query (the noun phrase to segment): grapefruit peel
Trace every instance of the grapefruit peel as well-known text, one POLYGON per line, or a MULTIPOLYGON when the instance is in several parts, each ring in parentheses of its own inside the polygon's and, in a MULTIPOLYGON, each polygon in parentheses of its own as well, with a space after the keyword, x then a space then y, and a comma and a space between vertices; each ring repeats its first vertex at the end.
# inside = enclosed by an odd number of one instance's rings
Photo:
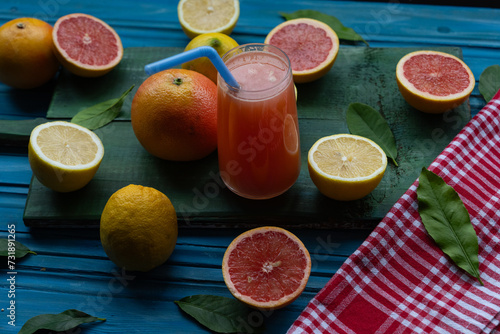
MULTIPOLYGON (((398 87, 403 97, 410 105, 416 109, 426 113, 443 113, 457 107, 466 101, 472 92, 475 84, 475 80, 472 72, 466 64, 459 58, 443 52, 423 50, 409 53, 400 59, 396 67, 396 76, 398 87), (467 73, 469 82, 465 88, 458 92, 446 95, 436 95, 419 89, 406 77, 404 67, 409 60, 420 55, 432 55, 441 56, 452 60, 461 65, 461 68, 467 73)), ((434 76, 438 75, 449 80, 457 80, 454 75, 447 71, 444 67, 440 67, 443 72, 436 74, 429 74, 429 76, 434 76)))
MULTIPOLYGON (((113 28, 103 21, 90 15, 79 13, 74 13, 63 16, 57 20, 54 26, 52 34, 54 45, 54 53, 62 65, 71 72, 76 75, 84 77, 99 77, 109 72, 119 64, 123 56, 123 48, 121 40, 119 36, 113 28), (95 53, 97 43, 105 42, 107 48, 116 47, 116 52, 113 59, 104 64, 100 64, 94 65, 75 59, 61 43, 60 39, 65 32, 68 33, 68 30, 64 31, 63 25, 69 20, 85 19, 93 21, 96 28, 98 25, 101 30, 97 35, 95 30, 90 32, 84 31, 73 31, 74 34, 78 33, 83 35, 82 40, 78 41, 78 35, 74 36, 74 40, 68 41, 74 45, 78 44, 81 49, 88 52, 92 48, 94 52, 85 54, 87 59, 92 58, 91 61, 97 59, 102 61, 103 54, 102 49, 95 53), (114 40, 102 41, 103 35, 102 31, 107 32, 114 40), (92 34, 99 37, 100 38, 92 38, 92 34), (96 39, 102 39, 97 42, 96 39)), ((79 29, 74 24, 68 28, 79 29)))
POLYGON ((266 38, 264 43, 276 46, 286 53, 290 60, 292 68, 293 78, 295 83, 305 83, 314 81, 326 75, 333 65, 337 57, 339 49, 339 38, 333 29, 328 25, 318 20, 307 18, 298 18, 283 22, 270 31, 266 38), (328 52, 324 49, 313 52, 313 48, 325 48, 329 46, 328 52), (318 40, 323 38, 323 43, 318 40), (303 67, 308 65, 308 69, 303 67), (309 61, 309 64, 305 64, 309 61))
MULTIPOLYGON (((226 250, 222 264, 223 277, 226 285, 233 296, 242 302, 254 308, 264 310, 277 309, 287 306, 297 299, 305 288, 311 271, 311 260, 308 250, 300 240, 292 233, 282 228, 271 226, 265 226, 252 229, 241 234, 233 240, 226 250), (241 282, 236 284, 231 272, 234 267, 239 271, 240 278, 247 274, 245 281, 249 284, 256 279, 259 286, 267 285, 281 290, 284 295, 278 299, 272 300, 270 289, 265 296, 259 295, 260 299, 267 298, 266 302, 259 300, 243 291, 241 282), (269 255, 272 244, 276 241, 271 235, 279 235, 282 243, 284 238, 287 242, 275 247, 279 254, 273 258, 269 257, 264 261, 254 258, 260 255, 269 255), (292 293, 285 294, 284 290, 286 283, 293 284, 295 288, 292 293), (253 238, 257 236, 267 240, 267 244, 259 244, 253 238), (246 242, 250 242, 251 246, 241 249, 237 249, 239 245, 246 242), (299 258, 303 259, 302 267, 294 266, 299 258), (250 258, 250 254, 255 257, 245 264, 245 260, 250 258), (257 274, 255 267, 261 268, 257 274), (266 275, 271 278, 265 280, 266 275)), ((254 290, 249 289, 251 293, 257 294, 254 290)))

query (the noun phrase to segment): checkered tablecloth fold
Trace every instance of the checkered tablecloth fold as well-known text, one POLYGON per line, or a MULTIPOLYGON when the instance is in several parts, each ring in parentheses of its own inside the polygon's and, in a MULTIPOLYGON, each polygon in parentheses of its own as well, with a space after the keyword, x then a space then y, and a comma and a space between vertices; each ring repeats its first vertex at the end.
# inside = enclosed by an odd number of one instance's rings
POLYGON ((457 191, 468 211, 479 241, 479 270, 484 286, 454 264, 439 248, 425 230, 419 216, 416 192, 418 179, 404 194, 358 249, 350 256, 322 290, 314 297, 287 333, 476 333, 500 333, 500 91, 459 133, 429 167, 457 191))

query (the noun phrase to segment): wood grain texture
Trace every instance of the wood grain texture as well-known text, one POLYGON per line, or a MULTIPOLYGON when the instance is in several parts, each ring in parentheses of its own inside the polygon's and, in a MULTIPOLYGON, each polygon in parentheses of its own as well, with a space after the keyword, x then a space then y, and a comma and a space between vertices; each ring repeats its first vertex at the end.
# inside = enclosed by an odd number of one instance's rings
MULTIPOLYGON (((18 333, 20 328, 29 318, 42 313, 58 313, 70 308, 79 308, 91 314, 107 318, 105 323, 82 326, 81 333, 209 333, 179 310, 173 301, 186 296, 202 293, 230 296, 219 272, 223 251, 232 239, 245 229, 223 229, 185 228, 180 230, 178 245, 169 262, 157 270, 130 281, 120 279, 120 272, 106 257, 100 245, 97 229, 51 229, 26 227, 22 219, 31 175, 25 148, 5 148, 0 138, 0 237, 7 237, 7 225, 16 225, 16 238, 40 254, 20 260, 17 268, 16 327, 7 325, 5 312, 1 313, 0 332, 8 334, 18 333), (214 276, 202 274, 205 270, 214 276)), ((310 0, 240 0, 242 14, 232 35, 239 43, 262 42, 270 29, 283 21, 279 11, 291 12, 300 9, 316 9, 339 18, 345 25, 356 29, 374 48, 448 46, 461 48, 464 60, 472 70, 477 80, 486 67, 500 62, 500 9, 410 5, 392 1, 388 3, 310 0)), ((118 31, 125 47, 185 47, 189 40, 179 28, 176 13, 176 1, 154 0, 139 2, 134 0, 108 1, 86 0, 47 0, 41 1, 5 0, 0 7, 0 23, 22 16, 37 16, 53 24, 58 17, 69 13, 84 12, 102 18, 118 31)), ((254 317, 254 321, 266 323, 266 333, 284 333, 310 300, 366 238, 370 230, 332 229, 292 229, 304 242, 312 255, 313 269, 310 282, 299 299, 284 309, 254 317)), ((19 91, 0 84, 0 120, 20 120, 46 116, 56 84, 55 80, 42 88, 26 91, 19 91)), ((0 299, 6 306, 8 289, 5 266, 0 266, 0 299)), ((470 99, 471 112, 474 116, 486 103, 475 88, 470 99)))
MULTIPOLYGON (((271 200, 255 201, 240 198, 229 191, 220 179, 216 153, 199 161, 185 163, 165 161, 152 156, 141 147, 134 134, 130 122, 130 102, 135 91, 125 100, 120 119, 95 131, 104 143, 105 156, 96 175, 89 185, 79 191, 67 194, 58 194, 46 188, 33 178, 23 219, 28 226, 59 227, 63 226, 84 227, 98 226, 101 212, 111 194, 130 183, 157 188, 169 197, 177 211, 181 227, 247 227, 273 223, 284 227, 345 228, 373 228, 418 176, 418 171, 424 166, 428 166, 470 119, 470 109, 466 103, 443 115, 431 115, 420 112, 409 106, 399 93, 395 78, 395 67, 400 58, 415 48, 385 48, 345 47, 340 49, 338 58, 332 70, 323 78, 307 85, 297 85, 298 93, 299 130, 301 139, 302 170, 296 184, 284 194, 271 200), (394 132, 398 149, 399 168, 390 163, 381 183, 371 194, 360 200, 347 202, 334 201, 320 194, 310 179, 307 169, 307 153, 316 140, 324 136, 341 133, 349 133, 345 118, 346 107, 353 102, 365 103, 379 111, 394 132)), ((48 112, 48 118, 69 119, 82 109, 117 96, 133 84, 138 88, 146 76, 143 70, 146 64, 181 51, 177 48, 131 48, 125 50, 126 60, 108 75, 97 79, 81 79, 67 73, 61 76, 48 112)), ((460 48, 434 48, 462 57, 460 48)))

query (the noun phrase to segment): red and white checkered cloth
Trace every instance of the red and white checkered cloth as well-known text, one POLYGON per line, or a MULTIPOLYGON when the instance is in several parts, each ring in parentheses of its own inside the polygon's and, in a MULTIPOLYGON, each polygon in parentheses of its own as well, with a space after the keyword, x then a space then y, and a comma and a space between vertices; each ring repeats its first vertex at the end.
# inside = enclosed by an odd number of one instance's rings
POLYGON ((412 185, 358 249, 351 255, 323 289, 315 296, 287 333, 426 333, 500 333, 500 90, 491 101, 480 111, 435 160, 429 168, 440 176, 457 191, 469 212, 479 243, 479 270, 484 286, 455 265, 439 248, 425 230, 417 210, 418 206, 416 191, 418 180, 412 185))

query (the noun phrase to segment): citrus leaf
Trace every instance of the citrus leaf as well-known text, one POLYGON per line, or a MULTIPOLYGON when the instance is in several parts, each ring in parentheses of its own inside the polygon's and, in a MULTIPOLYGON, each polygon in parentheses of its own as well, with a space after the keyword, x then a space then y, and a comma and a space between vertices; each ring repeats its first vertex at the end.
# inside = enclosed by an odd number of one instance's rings
POLYGON ((107 124, 117 117, 119 114, 125 98, 130 92, 134 88, 133 84, 129 89, 122 94, 120 98, 111 99, 97 104, 80 111, 71 119, 71 122, 85 127, 91 130, 97 129, 107 124))
POLYGON ((398 154, 394 136, 388 124, 381 114, 371 107, 365 104, 359 103, 350 103, 346 112, 346 119, 349 130, 352 134, 361 136, 370 139, 379 145, 396 166, 398 166, 396 159, 398 154))
POLYGON ((105 319, 95 317, 74 309, 70 309, 58 314, 44 314, 33 317, 26 322, 21 329, 18 334, 31 334, 41 329, 49 330, 59 332, 66 331, 75 328, 81 324, 99 321, 105 321, 105 319))
POLYGON ((36 255, 36 252, 32 251, 27 247, 18 241, 6 239, 0 239, 0 256, 4 256, 4 257, 13 255, 17 258, 22 258, 28 254, 32 254, 36 255))
POLYGON ((488 67, 481 73, 478 86, 479 91, 487 103, 493 98, 493 96, 500 90, 500 65, 493 65, 488 67))
POLYGON ((255 326, 248 321, 252 312, 260 312, 252 309, 235 299, 221 296, 207 295, 192 295, 175 302, 182 310, 190 315, 201 324, 213 331, 219 333, 260 333, 264 330, 263 326, 255 326))
POLYGON ((484 285, 480 278, 479 270, 478 249, 478 239, 474 229, 471 223, 469 214, 465 206, 456 191, 450 186, 438 175, 428 170, 424 167, 419 177, 419 184, 417 188, 418 210, 424 226, 427 231, 444 253, 449 256, 454 263, 474 277, 478 279, 481 285, 484 285))
POLYGON ((309 18, 318 20, 323 22, 330 26, 338 35, 339 39, 343 40, 364 42, 368 47, 369 45, 367 41, 366 41, 358 34, 351 28, 346 27, 342 24, 340 20, 335 17, 318 11, 312 10, 299 10, 292 13, 288 13, 280 12, 280 15, 284 17, 287 20, 295 19, 300 18, 309 18))

